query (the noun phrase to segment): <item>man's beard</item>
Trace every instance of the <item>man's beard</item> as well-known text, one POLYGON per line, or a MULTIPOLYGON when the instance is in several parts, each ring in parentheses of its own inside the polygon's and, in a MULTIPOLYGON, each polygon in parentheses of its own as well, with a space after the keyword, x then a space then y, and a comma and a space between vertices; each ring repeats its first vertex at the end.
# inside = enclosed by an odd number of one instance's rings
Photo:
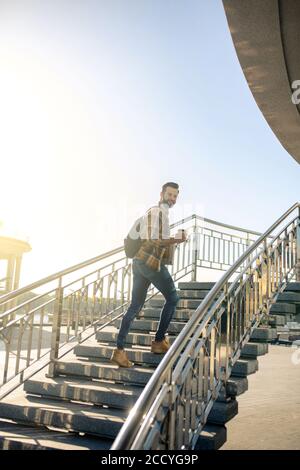
POLYGON ((174 203, 165 199, 164 198, 161 202, 161 204, 167 204, 169 208, 173 207, 174 203))

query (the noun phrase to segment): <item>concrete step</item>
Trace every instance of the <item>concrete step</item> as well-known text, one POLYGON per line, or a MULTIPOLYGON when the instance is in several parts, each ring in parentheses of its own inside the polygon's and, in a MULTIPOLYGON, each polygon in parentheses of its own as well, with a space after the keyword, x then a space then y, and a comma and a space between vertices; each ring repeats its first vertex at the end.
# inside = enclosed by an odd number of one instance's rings
POLYGON ((243 348, 241 352, 241 358, 249 357, 250 358, 255 358, 262 355, 266 354, 268 351, 268 343, 258 343, 250 342, 252 343, 247 343, 243 348))
POLYGON ((56 362, 56 369, 59 375, 76 376, 88 378, 93 378, 107 380, 135 385, 146 385, 155 369, 138 366, 134 366, 130 368, 121 368, 109 362, 102 362, 104 363, 79 360, 75 358, 73 361, 72 359, 56 362))
POLYGON ((274 315, 277 317, 282 317, 284 322, 285 322, 284 324, 285 326, 287 322, 291 322, 296 321, 296 315, 292 315, 294 314, 275 312, 277 313, 271 314, 269 314, 269 318, 270 316, 271 320, 274 315))
MULTIPOLYGON (((154 320, 134 320, 131 325, 131 331, 141 331, 148 332, 153 331, 151 332, 156 332, 158 328, 159 322, 154 320)), ((172 321, 169 326, 167 331, 171 334, 175 334, 176 335, 180 333, 182 329, 186 326, 186 322, 176 322, 172 321)), ((118 329, 119 329, 121 324, 121 320, 116 320, 115 324, 118 329)))
POLYGON ((285 316, 281 315, 269 315, 268 318, 268 324, 272 326, 283 326, 286 324, 286 320, 285 316))
MULTIPOLYGON (((195 309, 199 306, 201 302, 200 300, 180 299, 178 303, 177 304, 177 308, 195 309)), ((158 307, 163 307, 165 303, 165 300, 161 298, 153 298, 149 300, 148 306, 151 307, 157 308, 158 307)))
POLYGON ((276 339, 277 338, 277 334, 276 330, 269 327, 260 327, 254 329, 250 338, 250 342, 270 342, 276 339))
POLYGON ((286 303, 282 302, 277 302, 271 306, 270 313, 273 314, 279 315, 282 314, 296 314, 296 306, 293 304, 286 303))
POLYGON ((204 299, 207 294, 210 291, 208 290, 194 290, 189 289, 185 290, 180 290, 179 289, 178 294, 181 299, 200 299, 200 300, 204 299))
POLYGON ((248 381, 247 377, 233 377, 235 376, 228 378, 226 385, 226 395, 233 398, 240 395, 244 393, 248 390, 248 381))
POLYGON ((300 303, 300 292, 284 291, 284 292, 279 294, 277 298, 277 302, 287 302, 296 303, 300 303))
POLYGON ((285 287, 285 292, 287 291, 300 292, 300 282, 290 282, 292 283, 288 283, 286 289, 285 287))
POLYGON ((134 405, 144 388, 130 385, 122 385, 111 382, 98 381, 94 380, 85 380, 77 378, 63 377, 48 378, 43 374, 39 374, 24 383, 24 391, 30 394, 40 395, 44 397, 62 398, 62 399, 85 402, 91 403, 95 405, 105 405, 114 408, 128 409, 134 405))
MULTIPOLYGON (((134 345, 141 346, 146 346, 151 347, 151 343, 155 338, 155 333, 154 332, 150 333, 129 333, 127 336, 125 345, 128 346, 134 345)), ((116 345, 117 335, 118 337, 118 332, 101 331, 96 334, 96 339, 100 344, 106 343, 116 345)), ((171 344, 176 340, 176 336, 168 335, 168 338, 171 344)))
POLYGON ((79 403, 78 404, 32 396, 28 396, 22 391, 17 394, 13 394, 0 402, 0 418, 9 419, 19 423, 26 423, 35 424, 74 431, 87 433, 95 435, 99 435, 106 438, 115 438, 125 421, 129 411, 119 410, 115 410, 79 403))
POLYGON ((290 314, 285 314, 284 318, 285 317, 286 324, 288 322, 292 322, 296 320, 296 315, 290 314))
MULTIPOLYGON (((160 318, 161 313, 162 309, 160 308, 146 308, 140 312, 137 317, 137 319, 150 319, 159 320, 160 318)), ((175 312, 174 316, 172 317, 172 321, 183 321, 187 322, 195 311, 196 310, 182 309, 176 309, 175 312)))
POLYGON ((71 432, 59 432, 51 431, 43 427, 32 427, 4 421, 0 422, 0 450, 67 450, 71 451, 76 450, 109 450, 113 444, 113 439, 94 437, 79 436, 71 432))
POLYGON ((232 399, 227 402, 215 402, 208 416, 207 424, 211 424, 224 425, 235 416, 238 414, 238 403, 236 399, 232 399))
MULTIPOLYGON (((110 359, 115 348, 115 346, 111 346, 101 345, 96 342, 88 343, 76 346, 73 353, 77 356, 94 359, 110 359)), ((152 353, 150 350, 137 349, 129 348, 125 348, 128 358, 135 363, 143 364, 147 364, 151 366, 157 366, 161 360, 161 355, 152 353)))
POLYGON ((248 375, 255 373, 258 369, 258 361, 255 359, 241 359, 237 360, 232 369, 231 377, 245 377, 248 375))
POLYGON ((219 425, 221 426, 210 424, 206 424, 200 434, 196 444, 194 448, 195 451, 202 450, 218 450, 226 442, 227 438, 227 431, 225 426, 219 425))
POLYGON ((290 314, 282 314, 278 313, 278 315, 276 312, 276 316, 280 316, 284 318, 285 322, 285 326, 287 323, 288 322, 295 322, 296 320, 296 315, 290 314))
POLYGON ((215 282, 205 282, 192 281, 188 282, 179 282, 178 284, 178 288, 181 290, 204 290, 208 291, 212 289, 212 288, 215 284, 215 282))

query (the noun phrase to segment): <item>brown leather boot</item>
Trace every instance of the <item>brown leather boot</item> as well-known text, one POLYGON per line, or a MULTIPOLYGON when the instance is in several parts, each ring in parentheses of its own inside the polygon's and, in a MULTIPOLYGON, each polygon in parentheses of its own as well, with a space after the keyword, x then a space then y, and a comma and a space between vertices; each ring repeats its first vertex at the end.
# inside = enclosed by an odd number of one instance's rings
POLYGON ((170 345, 165 338, 164 340, 160 341, 152 341, 151 348, 151 352, 154 353, 158 354, 162 354, 167 352, 170 346, 170 345))
POLYGON ((120 366, 120 367, 129 368, 133 366, 133 363, 130 361, 129 360, 126 354, 125 350, 121 350, 117 348, 114 350, 112 355, 110 361, 120 366))

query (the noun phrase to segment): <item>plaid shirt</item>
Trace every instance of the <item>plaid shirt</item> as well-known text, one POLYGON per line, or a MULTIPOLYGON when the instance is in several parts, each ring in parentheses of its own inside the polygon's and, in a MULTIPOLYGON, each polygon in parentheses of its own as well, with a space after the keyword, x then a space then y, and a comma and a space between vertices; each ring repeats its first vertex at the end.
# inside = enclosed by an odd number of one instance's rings
POLYGON ((142 220, 140 232, 143 241, 142 245, 133 259, 139 259, 144 261, 149 268, 155 271, 160 271, 161 263, 173 265, 173 260, 175 245, 163 246, 162 241, 170 238, 170 229, 169 224, 168 209, 164 203, 163 205, 153 207, 149 209, 142 220))

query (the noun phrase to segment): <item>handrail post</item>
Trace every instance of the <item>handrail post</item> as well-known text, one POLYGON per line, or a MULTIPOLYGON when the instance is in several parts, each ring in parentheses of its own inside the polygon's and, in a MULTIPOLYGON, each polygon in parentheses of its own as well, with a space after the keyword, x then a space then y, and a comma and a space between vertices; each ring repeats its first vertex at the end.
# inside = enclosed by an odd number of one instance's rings
POLYGON ((193 282, 197 281, 197 266, 198 248, 197 223, 196 214, 195 216, 195 220, 193 228, 193 251, 192 256, 193 254, 192 263, 192 280, 193 282))
POLYGON ((296 230, 296 281, 299 282, 300 282, 300 206, 298 209, 298 222, 296 230))
POLYGON ((262 268, 263 282, 263 296, 262 298, 264 311, 269 313, 268 310, 269 302, 270 288, 269 290, 270 271, 269 254, 268 250, 267 239, 265 239, 264 242, 263 264, 262 268))
POLYGON ((62 316, 63 298, 62 277, 60 277, 58 287, 56 290, 56 297, 54 307, 52 330, 51 342, 50 361, 49 370, 47 376, 50 377, 55 377, 56 373, 56 361, 58 357, 61 323, 62 316))

